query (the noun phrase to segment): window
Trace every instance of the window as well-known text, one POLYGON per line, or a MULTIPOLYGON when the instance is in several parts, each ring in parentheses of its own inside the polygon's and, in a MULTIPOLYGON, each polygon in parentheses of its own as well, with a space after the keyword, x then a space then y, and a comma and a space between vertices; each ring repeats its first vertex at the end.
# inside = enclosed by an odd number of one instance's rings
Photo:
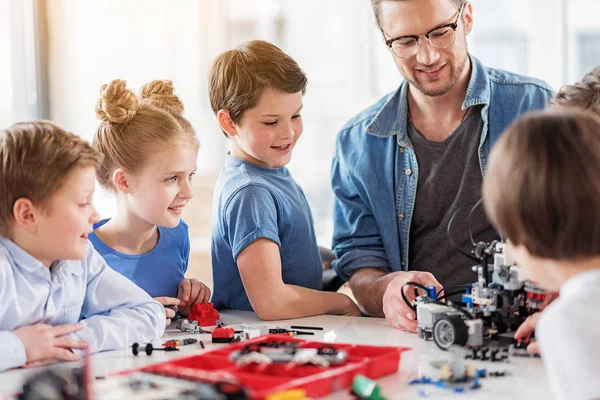
MULTIPOLYGON (((247 40, 262 39, 273 42, 297 60, 310 78, 303 109, 304 131, 288 167, 306 194, 313 212, 319 244, 329 247, 333 230, 332 214, 333 194, 330 188, 329 170, 336 134, 349 119, 387 93, 396 89, 402 80, 375 24, 370 2, 365 0, 217 0, 172 2, 164 0, 90 0, 69 3, 69 7, 63 7, 61 2, 45 2, 51 24, 48 47, 53 52, 49 55, 51 119, 90 140, 98 124, 93 113, 99 87, 114 78, 127 79, 129 87, 136 88, 152 79, 171 79, 186 107, 186 115, 195 127, 201 142, 193 199, 184 212, 184 218, 190 225, 192 252, 189 274, 210 283, 210 248, 212 192, 229 144, 221 132, 208 102, 207 72, 216 55, 247 40), (105 21, 111 21, 111 30, 105 29, 105 21)), ((600 29, 595 19, 600 13, 600 3, 596 0, 524 0, 508 3, 500 0, 472 0, 475 22, 473 31, 468 40, 471 52, 489 66, 505 69, 543 79, 555 88, 578 79, 594 65, 600 63, 600 29)), ((4 11, 16 8, 12 0, 0 0, 0 55, 13 57, 15 40, 5 39, 15 20, 4 11)), ((1 91, 12 93, 14 62, 0 64, 1 91)), ((114 209, 113 197, 105 195, 98 198, 97 205, 103 217, 109 217, 114 209)), ((0 115, 29 107, 22 99, 17 107, 0 103, 0 115)), ((1 101, 16 97, 4 96, 1 101)))
POLYGON ((577 71, 577 76, 582 77, 600 64, 600 30, 595 32, 583 33, 579 33, 576 40, 577 50, 577 62, 578 66, 577 71))
POLYGON ((18 121, 41 118, 38 104, 37 65, 34 31, 34 16, 33 1, 25 0, 20 1, 0 0, 0 60, 0 94, 0 126, 6 126, 18 121))

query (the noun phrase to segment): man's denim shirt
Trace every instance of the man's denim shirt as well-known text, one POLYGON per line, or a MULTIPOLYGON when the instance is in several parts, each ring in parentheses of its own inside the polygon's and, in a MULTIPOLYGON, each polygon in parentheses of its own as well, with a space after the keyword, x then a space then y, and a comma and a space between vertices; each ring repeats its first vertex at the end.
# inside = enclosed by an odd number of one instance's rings
MULTIPOLYGON (((334 213, 334 234, 332 247, 337 259, 333 264, 337 274, 347 281, 357 269, 368 267, 378 268, 386 272, 408 270, 409 234, 417 188, 419 170, 415 153, 407 135, 407 102, 408 84, 405 80, 397 91, 387 95, 346 124, 338 135, 332 166, 332 187, 335 194, 334 213)), ((483 124, 479 147, 479 157, 482 174, 485 170, 486 159, 492 145, 506 128, 520 115, 529 111, 543 109, 553 94, 552 89, 542 81, 495 69, 484 67, 475 57, 471 56, 472 71, 465 99, 462 105, 462 110, 475 105, 484 105, 481 112, 483 124)))

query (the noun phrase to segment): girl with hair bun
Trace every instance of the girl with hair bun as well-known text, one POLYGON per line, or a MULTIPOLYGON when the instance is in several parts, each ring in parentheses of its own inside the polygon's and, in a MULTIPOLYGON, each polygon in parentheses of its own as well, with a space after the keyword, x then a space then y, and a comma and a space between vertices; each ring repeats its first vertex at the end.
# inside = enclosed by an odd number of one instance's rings
MULTIPOLYGON (((211 291, 198 280, 184 278, 189 261, 190 245, 187 225, 181 218, 181 213, 192 196, 191 180, 195 173, 199 142, 189 121, 183 117, 184 106, 176 95, 171 81, 155 80, 143 86, 139 96, 127 88, 124 80, 115 80, 101 87, 95 115, 101 120, 92 145, 104 155, 103 163, 96 169, 97 179, 102 186, 116 195, 116 214, 111 218, 100 221, 89 237, 96 249, 111 267, 131 280, 147 292, 164 306, 177 306, 184 315, 188 313, 191 305, 209 301, 211 291)), ((173 310, 166 309, 167 325, 175 314, 173 310)))

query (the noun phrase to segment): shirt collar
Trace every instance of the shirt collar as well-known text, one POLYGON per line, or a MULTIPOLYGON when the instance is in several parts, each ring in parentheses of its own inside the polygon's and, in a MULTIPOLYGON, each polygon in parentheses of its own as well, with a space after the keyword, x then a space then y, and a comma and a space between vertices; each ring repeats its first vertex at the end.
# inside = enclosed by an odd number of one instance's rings
POLYGON ((35 272, 41 268, 47 268, 43 263, 31 255, 11 240, 7 238, 0 237, 0 243, 6 250, 10 256, 13 262, 22 269, 31 272, 35 272))
POLYGON ((600 269, 592 269, 580 273, 568 279, 561 287, 559 292, 561 298, 567 298, 570 296, 574 296, 578 293, 581 292, 582 288, 591 287, 597 287, 600 282, 600 269))
MULTIPOLYGON (((407 98, 409 83, 405 80, 398 89, 383 106, 366 129, 369 134, 379 137, 389 137, 395 135, 399 135, 399 140, 405 139, 408 114, 407 98)), ((469 55, 472 68, 469 83, 464 101, 461 107, 463 110, 472 106, 480 104, 489 104, 491 94, 490 91, 489 78, 484 66, 476 57, 469 55)))
MULTIPOLYGON (((34 257, 19 246, 9 239, 4 237, 0 237, 0 246, 4 247, 10 256, 13 262, 20 268, 26 271, 33 273, 37 272, 40 269, 48 269, 43 263, 34 257)), ((64 270, 64 272, 78 275, 83 272, 82 260, 58 260, 53 263, 52 267, 53 273, 64 270)), ((87 246, 92 246, 89 242, 87 246)))

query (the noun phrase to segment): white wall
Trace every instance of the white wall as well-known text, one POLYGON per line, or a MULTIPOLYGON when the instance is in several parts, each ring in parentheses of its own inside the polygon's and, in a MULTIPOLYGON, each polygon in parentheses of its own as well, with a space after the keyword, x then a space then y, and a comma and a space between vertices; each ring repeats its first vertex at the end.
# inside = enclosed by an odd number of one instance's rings
MULTIPOLYGON (((329 187, 329 167, 335 136, 340 127, 355 114, 398 86, 402 79, 374 23, 373 14, 368 0, 102 0, 55 0, 47 2, 49 14, 50 94, 51 118, 90 140, 98 124, 93 113, 100 86, 115 78, 126 79, 134 89, 151 79, 172 79, 187 109, 187 116, 196 128, 202 143, 198 162, 200 173, 216 175, 229 145, 218 129, 207 99, 207 73, 210 63, 219 52, 251 39, 264 39, 274 42, 295 58, 308 75, 309 85, 304 101, 305 131, 289 167, 297 180, 304 188, 314 213, 320 242, 327 245, 332 231, 331 214, 333 196, 329 187)), ((600 14, 600 2, 596 0, 569 0, 568 31, 564 31, 563 0, 472 0, 475 18, 474 30, 469 39, 471 51, 489 66, 504 68, 543 79, 555 88, 580 77, 572 77, 577 65, 573 36, 580 30, 599 29, 596 16, 600 14), (568 38, 569 57, 564 54, 564 37, 568 38), (509 38, 499 42, 500 36, 509 38)), ((105 196, 98 203, 102 215, 111 215, 112 203, 105 196)))
MULTIPOLYGON (((206 74, 209 62, 219 50, 211 42, 218 41, 219 2, 184 0, 173 2, 158 0, 104 0, 100 1, 54 0, 48 3, 49 22, 49 74, 50 112, 51 118, 70 130, 89 140, 93 137, 98 124, 94 111, 101 85, 118 78, 127 80, 129 87, 137 91, 142 84, 154 79, 173 79, 176 90, 186 107, 186 116, 196 128, 202 144, 198 160, 200 172, 212 169, 221 162, 226 144, 215 133, 216 127, 208 104, 206 74)), ((105 195, 99 195, 97 203, 102 215, 111 215, 113 207, 112 201, 105 195)))

